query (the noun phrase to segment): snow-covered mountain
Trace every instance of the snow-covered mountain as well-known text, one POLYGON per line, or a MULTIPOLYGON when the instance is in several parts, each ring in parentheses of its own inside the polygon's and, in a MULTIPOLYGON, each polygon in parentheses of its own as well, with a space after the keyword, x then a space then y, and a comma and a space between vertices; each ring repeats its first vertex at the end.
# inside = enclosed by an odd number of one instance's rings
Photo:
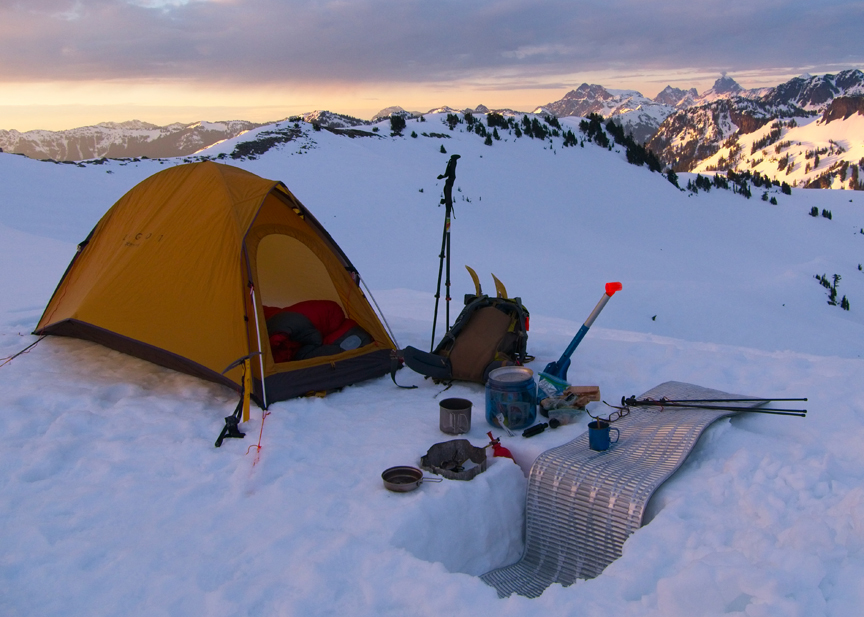
POLYGON ((374 115, 371 120, 374 122, 388 118, 393 114, 397 114, 409 117, 415 115, 411 112, 406 111, 405 109, 399 106, 391 106, 381 110, 374 115))
MULTIPOLYGON (((592 113, 600 114, 606 118, 612 117, 639 143, 645 142, 654 134, 665 119, 675 111, 674 104, 665 103, 665 99, 652 100, 633 90, 609 90, 600 85, 583 83, 578 88, 567 93, 562 99, 539 107, 534 110, 535 114, 547 113, 560 118, 572 116, 585 117, 592 113)), ((670 94, 668 88, 664 92, 670 94)))
POLYGON ((726 99, 741 95, 746 91, 732 78, 725 75, 716 80, 711 88, 695 98, 694 104, 698 105, 711 102, 720 99, 726 99))
POLYGON ((156 158, 191 155, 198 151, 262 125, 258 123, 242 121, 179 123, 162 126, 134 120, 120 123, 105 122, 95 125, 60 131, 34 130, 23 132, 15 130, 0 130, 0 151, 23 154, 30 158, 72 161, 102 158, 126 158, 141 157, 156 158))
MULTIPOLYGON (((751 133, 767 124, 776 117, 775 110, 761 102, 741 97, 718 98, 708 103, 676 111, 664 121, 647 145, 663 162, 677 171, 688 171, 694 168, 702 161, 718 152, 724 144, 732 148, 737 135, 751 133)), ((806 112, 800 109, 800 115, 805 116, 806 112)))
POLYGON ((752 98, 757 98, 769 105, 781 108, 785 106, 803 109, 814 112, 823 112, 834 99, 844 97, 864 96, 864 73, 857 69, 849 69, 835 75, 827 74, 816 76, 804 75, 792 79, 773 88, 743 91, 743 95, 752 98))
POLYGON ((655 102, 675 107, 688 107, 693 105, 698 95, 696 88, 691 88, 688 90, 684 90, 667 85, 659 94, 653 98, 655 102))
MULTIPOLYGON (((815 115, 826 111, 836 99, 842 108, 855 110, 857 103, 845 99, 864 95, 864 73, 855 68, 838 73, 817 76, 803 75, 772 88, 744 89, 731 77, 724 74, 707 90, 701 94, 694 88, 687 90, 667 86, 652 100, 633 90, 609 90, 600 85, 583 83, 580 87, 567 93, 562 99, 537 108, 534 113, 547 113, 558 117, 581 116, 596 113, 615 120, 638 142, 645 143, 666 164, 677 171, 719 169, 732 169, 739 163, 751 164, 752 160, 744 161, 733 148, 736 140, 775 121, 780 122, 798 117, 800 124, 815 115)), ((834 142, 845 139, 848 143, 847 151, 854 149, 858 141, 838 134, 831 137, 834 142)), ((802 152, 827 148, 825 143, 802 143, 802 152)), ((802 185, 813 183, 814 175, 809 173, 798 179, 802 185)))
POLYGON ((844 170, 852 163, 858 163, 864 148, 864 134, 856 128, 864 108, 864 73, 856 69, 832 75, 800 76, 773 88, 744 90, 728 76, 718 79, 713 88, 696 98, 693 105, 676 111, 667 117, 647 145, 665 164, 678 171, 752 170, 801 186, 846 186, 849 181, 844 170))
POLYGON ((713 154, 698 161, 691 169, 700 172, 734 169, 747 169, 798 187, 864 190, 864 177, 859 177, 859 167, 864 168, 864 97, 841 97, 833 100, 820 116, 773 120, 750 132, 730 131, 730 135, 713 154))
POLYGON ((289 118, 290 121, 296 121, 301 119, 306 122, 312 124, 316 124, 323 127, 336 129, 349 128, 371 124, 370 122, 350 116, 325 110, 317 110, 289 118))

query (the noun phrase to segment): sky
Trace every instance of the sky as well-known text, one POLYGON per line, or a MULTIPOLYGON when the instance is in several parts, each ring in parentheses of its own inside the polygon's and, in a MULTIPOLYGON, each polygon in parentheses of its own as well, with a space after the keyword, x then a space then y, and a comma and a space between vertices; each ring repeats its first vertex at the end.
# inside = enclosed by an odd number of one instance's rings
POLYGON ((667 85, 704 91, 724 72, 747 88, 775 85, 802 73, 819 74, 864 66, 864 37, 860 36, 864 4, 860 1, 778 0, 668 0, 663 2, 639 0, 423 0, 0 0, 0 129, 62 129, 105 121, 139 119, 157 123, 240 119, 264 122, 322 108, 367 119, 383 108, 396 105, 415 112, 442 106, 508 108, 525 111, 556 100, 585 81, 655 95, 667 85))

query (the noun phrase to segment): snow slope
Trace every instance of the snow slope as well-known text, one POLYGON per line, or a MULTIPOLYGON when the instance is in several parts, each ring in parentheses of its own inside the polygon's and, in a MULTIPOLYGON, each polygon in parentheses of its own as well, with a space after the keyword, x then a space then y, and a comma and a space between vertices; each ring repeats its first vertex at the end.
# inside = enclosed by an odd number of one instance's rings
MULTIPOLYGON (((236 401, 234 392, 80 340, 50 338, 0 369, 0 491, 0 614, 7 615, 664 615, 858 615, 864 571, 864 410, 860 384, 864 382, 864 274, 857 269, 864 252, 864 213, 859 192, 794 190, 775 205, 726 192, 681 193, 658 174, 626 164, 622 152, 503 136, 489 148, 477 135, 447 130, 437 115, 410 122, 406 131, 449 133, 451 138, 354 138, 313 130, 252 160, 230 161, 263 176, 282 180, 330 231, 372 287, 400 344, 428 347, 443 222, 438 179, 450 153, 460 153, 452 234, 454 298, 472 290, 462 264, 472 264, 490 290, 492 271, 532 310, 529 348, 537 371, 559 355, 612 279, 624 283, 573 356, 571 382, 598 385, 609 402, 674 379, 747 395, 809 398, 807 419, 752 415, 719 422, 705 434, 688 461, 652 500, 651 521, 628 540, 623 556, 596 579, 548 589, 539 599, 500 598, 475 575, 519 559, 526 470, 537 453, 580 435, 581 422, 528 439, 503 437, 521 465, 499 459, 474 481, 425 484, 412 494, 390 494, 381 486, 380 472, 391 465, 417 464, 430 445, 448 438, 437 430, 439 398, 457 395, 474 401, 471 443, 486 444, 482 386, 458 383, 447 392, 405 369, 397 378, 418 390, 399 390, 385 377, 320 398, 275 403, 262 428, 259 409, 245 428, 248 436, 215 450, 213 442, 236 401), (850 312, 828 305, 816 274, 842 274, 838 288, 851 302, 850 312), (833 220, 806 216, 812 206, 832 210, 833 220), (246 451, 263 432, 260 458, 246 451)), ((0 286, 0 346, 5 356, 22 348, 76 247, 105 210, 135 183, 178 160, 58 166, 0 153, 0 286)), ((232 153, 236 138, 207 152, 232 153)))
MULTIPOLYGON (((720 160, 733 161, 738 169, 748 169, 795 186, 804 186, 830 171, 828 184, 825 188, 852 188, 859 183, 857 169, 853 180, 852 169, 864 162, 864 115, 854 114, 849 117, 826 122, 821 117, 797 118, 793 127, 771 123, 752 133, 739 137, 734 147, 737 153, 737 158, 731 147, 721 147, 716 154, 703 160, 693 168, 695 172, 705 172, 726 165, 720 160), (770 131, 779 129, 779 136, 762 148, 753 148, 762 140, 770 139, 770 131), (840 176, 838 170, 844 163, 850 171, 840 176), (817 152, 820 157, 818 166, 814 156, 817 152)), ((864 179, 859 182, 864 187, 864 179)))

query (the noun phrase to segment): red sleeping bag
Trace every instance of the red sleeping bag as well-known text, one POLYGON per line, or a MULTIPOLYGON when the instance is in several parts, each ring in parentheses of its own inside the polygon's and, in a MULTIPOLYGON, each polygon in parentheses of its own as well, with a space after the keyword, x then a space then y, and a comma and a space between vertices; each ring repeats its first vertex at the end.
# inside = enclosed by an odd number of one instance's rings
MULTIPOLYGON (((351 329, 358 325, 354 320, 346 318, 341 308, 336 302, 328 300, 308 300, 283 308, 263 306, 265 320, 269 321, 274 317, 284 312, 297 313, 308 319, 320 335, 322 345, 331 345, 351 329)), ((277 363, 290 361, 302 346, 304 342, 299 342, 287 332, 269 332, 270 344, 274 359, 277 363)))

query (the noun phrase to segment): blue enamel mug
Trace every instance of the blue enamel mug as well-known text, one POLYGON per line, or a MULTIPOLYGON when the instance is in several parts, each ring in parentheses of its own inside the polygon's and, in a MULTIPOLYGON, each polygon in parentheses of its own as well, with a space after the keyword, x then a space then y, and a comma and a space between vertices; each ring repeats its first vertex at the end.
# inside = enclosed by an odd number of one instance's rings
POLYGON ((617 428, 609 426, 609 423, 598 420, 588 423, 589 433, 589 448, 596 451, 604 451, 610 448, 611 444, 617 443, 620 436, 620 432, 617 428), (614 430, 617 433, 614 441, 610 440, 610 431, 614 430))

